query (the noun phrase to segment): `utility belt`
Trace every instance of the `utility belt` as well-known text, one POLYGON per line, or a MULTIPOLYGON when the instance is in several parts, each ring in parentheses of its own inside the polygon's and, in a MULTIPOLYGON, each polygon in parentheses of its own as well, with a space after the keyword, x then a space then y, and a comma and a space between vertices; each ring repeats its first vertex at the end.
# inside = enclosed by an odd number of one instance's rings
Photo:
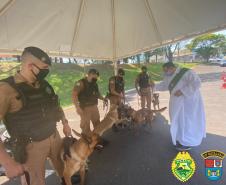
POLYGON ((15 160, 16 161, 21 164, 25 164, 27 160, 28 156, 27 151, 27 147, 30 143, 35 142, 39 142, 45 139, 46 139, 55 133, 56 133, 56 129, 55 132, 51 133, 48 137, 40 139, 28 137, 29 136, 23 136, 8 138, 4 143, 5 148, 11 151, 12 155, 15 160))
POLYGON ((87 107, 98 105, 98 103, 88 103, 84 104, 79 104, 79 105, 81 109, 85 109, 87 107))
POLYGON ((151 88, 149 87, 145 87, 147 88, 140 88, 140 91, 141 95, 146 96, 151 95, 151 88))

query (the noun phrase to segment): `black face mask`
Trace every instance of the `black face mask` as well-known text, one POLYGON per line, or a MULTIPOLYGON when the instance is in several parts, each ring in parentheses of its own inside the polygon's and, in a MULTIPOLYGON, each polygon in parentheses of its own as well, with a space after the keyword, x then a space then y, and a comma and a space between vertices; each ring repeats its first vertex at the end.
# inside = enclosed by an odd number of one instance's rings
POLYGON ((49 69, 40 69, 38 66, 34 65, 39 69, 39 73, 37 74, 36 74, 32 71, 35 76, 37 80, 37 81, 41 81, 45 79, 45 78, 49 73, 49 69))
POLYGON ((97 82, 97 78, 92 78, 92 83, 96 83, 97 82))

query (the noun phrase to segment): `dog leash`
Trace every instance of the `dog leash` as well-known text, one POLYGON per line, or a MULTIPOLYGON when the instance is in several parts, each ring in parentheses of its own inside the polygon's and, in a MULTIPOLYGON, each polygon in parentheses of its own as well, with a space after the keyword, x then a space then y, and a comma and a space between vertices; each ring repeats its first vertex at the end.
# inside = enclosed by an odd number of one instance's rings
POLYGON ((103 111, 104 109, 105 111, 104 119, 106 117, 109 107, 109 102, 107 101, 105 102, 104 100, 103 105, 103 111), (105 109, 106 109, 107 110, 105 110, 105 109))
POLYGON ((137 93, 138 106, 138 110, 139 109, 141 105, 140 104, 140 97, 137 93))

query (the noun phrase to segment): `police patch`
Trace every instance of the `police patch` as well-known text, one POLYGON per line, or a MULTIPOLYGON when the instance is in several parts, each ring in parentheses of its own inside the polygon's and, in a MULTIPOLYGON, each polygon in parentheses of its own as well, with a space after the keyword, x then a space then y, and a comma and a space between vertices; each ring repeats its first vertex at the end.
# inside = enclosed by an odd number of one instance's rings
POLYGON ((52 94, 52 89, 51 88, 47 86, 46 89, 47 94, 52 94))
POLYGON ((76 85, 78 87, 80 87, 81 83, 79 82, 77 82, 76 85))
POLYGON ((205 174, 208 179, 208 180, 215 181, 220 180, 222 176, 223 172, 223 160, 226 155, 223 152, 215 150, 211 150, 203 153, 200 155, 204 158, 205 164, 205 174))

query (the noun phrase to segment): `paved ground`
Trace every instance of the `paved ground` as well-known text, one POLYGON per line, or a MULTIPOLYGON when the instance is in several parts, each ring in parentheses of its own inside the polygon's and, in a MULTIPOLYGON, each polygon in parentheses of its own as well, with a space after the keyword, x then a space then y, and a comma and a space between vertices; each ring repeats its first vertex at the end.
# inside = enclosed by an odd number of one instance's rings
MULTIPOLYGON (((172 146, 169 132, 168 115, 168 110, 161 115, 158 115, 154 121, 152 127, 140 127, 137 132, 133 131, 123 130, 117 133, 113 133, 110 129, 104 136, 111 141, 111 144, 101 152, 94 152, 90 159, 91 160, 90 167, 87 177, 87 185, 167 185, 177 185, 182 184, 174 178, 170 170, 171 162, 177 153, 172 146)), ((226 103, 226 90, 221 89, 221 85, 220 76, 222 71, 226 69, 216 66, 199 66, 194 70, 200 74, 203 83, 201 89, 205 105, 207 122, 207 137, 199 147, 194 149, 190 152, 191 156, 195 159, 197 166, 197 171, 191 180, 183 184, 193 185, 226 184, 226 171, 224 174, 222 180, 215 182, 208 181, 204 174, 204 165, 203 160, 200 155, 202 152, 213 149, 220 150, 226 153, 226 120, 225 122, 226 113, 225 109, 226 103)), ((74 108, 68 108, 66 113, 72 127, 79 130, 79 120, 73 109, 74 108)), ((51 168, 47 165, 48 170, 46 175, 47 185, 59 185, 58 180, 51 168)), ((160 101, 162 107, 168 105, 169 92, 161 93, 160 101)), ((129 94, 128 99, 133 107, 138 108, 137 96, 133 93, 129 94)), ((3 184, 10 185, 15 185, 19 183, 17 181, 13 182, 8 182, 3 184)), ((4 178, 0 178, 0 182, 4 182, 4 178)), ((226 166, 226 162, 224 162, 224 169, 226 166)), ((105 114, 102 110, 102 116, 105 114)))

